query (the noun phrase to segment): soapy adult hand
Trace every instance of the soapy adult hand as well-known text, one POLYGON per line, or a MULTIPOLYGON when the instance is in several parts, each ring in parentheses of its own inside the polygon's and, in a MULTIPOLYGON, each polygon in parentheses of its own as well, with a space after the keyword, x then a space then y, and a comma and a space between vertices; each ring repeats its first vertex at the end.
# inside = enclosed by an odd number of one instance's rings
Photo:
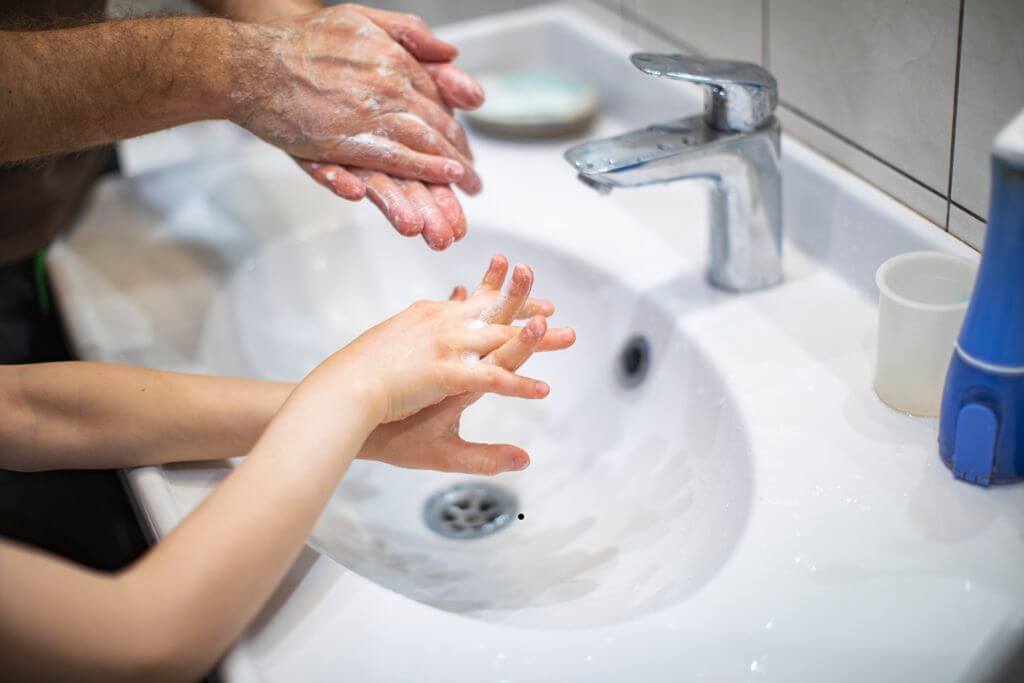
MULTIPOLYGON (((381 425, 373 431, 362 447, 359 457, 405 467, 487 475, 523 469, 529 465, 529 454, 515 445, 474 443, 463 440, 458 433, 462 412, 480 398, 480 393, 466 393, 450 397, 403 420, 381 425)), ((571 328, 547 329, 545 319, 555 311, 549 302, 530 298, 534 273, 526 266, 516 266, 506 297, 499 296, 508 268, 508 260, 499 255, 494 259, 473 297, 487 298, 491 302, 485 310, 486 323, 508 325, 515 319, 531 319, 513 340, 485 356, 481 362, 515 372, 534 352, 566 349, 575 342, 575 333, 571 328)), ((452 296, 455 301, 468 300, 466 289, 458 286, 452 296)))
POLYGON ((243 70, 233 120, 296 157, 308 173, 341 196, 354 201, 367 194, 403 235, 422 234, 430 246, 442 250, 465 233, 465 220, 448 184, 454 183, 468 193, 477 193, 482 185, 471 164, 465 133, 452 116, 449 107, 475 108, 484 98, 480 85, 451 63, 456 48, 435 37, 419 18, 352 5, 342 5, 269 23, 240 25, 239 30, 253 50, 252 67, 243 70))

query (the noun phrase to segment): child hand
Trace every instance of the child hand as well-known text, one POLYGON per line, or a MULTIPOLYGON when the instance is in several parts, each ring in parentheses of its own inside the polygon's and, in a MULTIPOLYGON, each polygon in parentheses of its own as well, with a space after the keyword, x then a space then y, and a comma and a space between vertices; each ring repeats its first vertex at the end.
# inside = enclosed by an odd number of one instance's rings
POLYGON ((559 331, 547 332, 542 321, 520 329, 504 323, 487 323, 491 320, 511 320, 517 311, 533 310, 539 313, 554 310, 548 302, 527 299, 532 282, 532 274, 526 266, 517 267, 509 293, 503 297, 498 289, 507 270, 507 259, 495 257, 480 289, 464 299, 444 302, 422 301, 368 331, 325 361, 303 382, 306 393, 318 386, 331 394, 339 381, 355 388, 381 423, 393 422, 410 416, 451 396, 469 393, 491 393, 533 399, 546 397, 550 388, 543 382, 519 376, 500 363, 479 361, 498 350, 497 358, 518 354, 521 347, 554 347, 559 331))
MULTIPOLYGON (((411 468, 490 475, 505 471, 525 469, 530 463, 529 455, 518 446, 503 444, 487 444, 468 442, 459 437, 459 428, 462 412, 480 397, 481 393, 467 393, 448 398, 401 421, 381 425, 374 430, 364 444, 358 457, 411 468)), ((545 318, 553 313, 553 306, 546 301, 528 298, 533 281, 533 274, 527 266, 518 266, 514 272, 508 294, 503 299, 498 296, 509 264, 503 257, 495 257, 474 296, 485 295, 500 306, 492 305, 490 323, 507 324, 518 318, 531 317, 530 321, 517 337, 486 356, 482 361, 514 372, 536 351, 562 350, 575 342, 575 332, 570 328, 548 330, 545 318)), ((463 301, 468 298, 465 288, 457 287, 452 296, 453 300, 463 301)))

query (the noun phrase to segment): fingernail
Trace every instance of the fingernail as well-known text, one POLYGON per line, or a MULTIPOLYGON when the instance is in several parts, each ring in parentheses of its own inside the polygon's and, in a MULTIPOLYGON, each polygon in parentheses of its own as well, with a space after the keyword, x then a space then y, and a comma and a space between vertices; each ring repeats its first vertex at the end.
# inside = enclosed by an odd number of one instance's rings
POLYGON ((465 170, 463 166, 457 162, 453 161, 449 161, 445 163, 444 170, 445 175, 451 182, 459 181, 465 175, 465 170))
POLYGON ((520 471, 525 469, 530 465, 530 460, 528 456, 524 454, 518 454, 513 457, 513 470, 520 471))
POLYGON ((546 383, 542 382, 537 382, 536 389, 537 395, 543 397, 547 395, 550 391, 550 387, 546 383))
POLYGON ((467 181, 462 188, 467 194, 476 195, 482 191, 482 182, 477 175, 467 181))

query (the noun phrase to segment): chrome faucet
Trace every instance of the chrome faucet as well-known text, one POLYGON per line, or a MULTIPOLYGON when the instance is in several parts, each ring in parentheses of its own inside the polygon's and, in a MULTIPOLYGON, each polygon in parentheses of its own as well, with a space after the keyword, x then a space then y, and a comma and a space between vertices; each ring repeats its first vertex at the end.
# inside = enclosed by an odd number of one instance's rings
POLYGON ((780 127, 773 114, 777 101, 777 84, 772 74, 757 64, 674 55, 639 53, 631 55, 632 64, 647 74, 705 85, 704 114, 670 121, 614 137, 586 142, 567 151, 564 158, 577 170, 580 180, 603 194, 616 187, 630 187, 700 178, 712 181, 711 201, 709 281, 718 288, 738 292, 753 291, 781 282, 782 219, 781 214, 780 127))

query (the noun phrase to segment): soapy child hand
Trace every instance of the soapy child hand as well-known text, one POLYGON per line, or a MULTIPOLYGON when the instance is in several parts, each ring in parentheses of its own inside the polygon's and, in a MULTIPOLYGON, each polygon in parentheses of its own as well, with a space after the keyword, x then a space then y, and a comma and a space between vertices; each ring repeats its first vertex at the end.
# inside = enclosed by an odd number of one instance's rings
MULTIPOLYGON (((403 420, 381 425, 371 433, 360 452, 359 457, 404 467, 487 475, 523 469, 529 465, 529 454, 515 445, 474 443, 463 440, 458 433, 462 412, 480 397, 481 393, 465 393, 450 397, 403 420)), ((575 342, 575 333, 571 328, 547 329, 546 319, 554 310, 550 302, 529 298, 533 282, 533 273, 527 266, 516 266, 506 296, 499 296, 508 268, 507 258, 496 256, 473 297, 486 296, 490 301, 485 314, 487 323, 507 325, 516 319, 529 318, 529 322, 515 338, 485 356, 481 362, 514 372, 536 351, 564 350, 575 342)), ((465 288, 457 287, 451 296, 454 301, 466 301, 468 297, 465 288)))
MULTIPOLYGON (((307 395, 311 392, 332 393, 339 382, 345 383, 367 402, 379 424, 401 420, 451 396, 472 393, 492 393, 530 399, 544 398, 550 391, 546 383, 517 375, 500 363, 480 362, 481 357, 496 354, 498 358, 519 353, 518 349, 525 344, 531 349, 556 346, 560 331, 547 331, 540 314, 523 329, 487 321, 506 312, 510 297, 502 297, 498 291, 483 287, 465 300, 421 301, 371 329, 326 360, 301 383, 298 390, 307 395)), ((529 291, 529 268, 521 267, 517 271, 519 294, 514 296, 517 301, 529 291)), ((548 302, 535 301, 532 305, 539 311, 553 309, 548 302)), ((495 262, 507 264, 505 257, 496 257, 495 262)))

